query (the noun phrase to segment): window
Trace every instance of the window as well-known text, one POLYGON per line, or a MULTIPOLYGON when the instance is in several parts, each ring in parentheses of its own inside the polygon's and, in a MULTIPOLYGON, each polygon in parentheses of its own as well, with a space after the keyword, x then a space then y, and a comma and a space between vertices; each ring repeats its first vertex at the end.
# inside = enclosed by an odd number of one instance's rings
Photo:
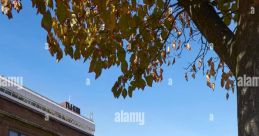
POLYGON ((9 131, 9 136, 19 136, 17 132, 13 131, 9 131))
POLYGON ((26 136, 26 135, 19 132, 13 130, 9 130, 9 132, 8 136, 26 136))

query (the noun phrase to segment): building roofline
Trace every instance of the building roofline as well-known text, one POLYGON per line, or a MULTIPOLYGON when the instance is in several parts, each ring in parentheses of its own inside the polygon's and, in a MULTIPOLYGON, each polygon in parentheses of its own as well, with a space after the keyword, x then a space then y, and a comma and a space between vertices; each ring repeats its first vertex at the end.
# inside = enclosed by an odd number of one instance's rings
MULTIPOLYGON (((5 77, 1 75, 0 78, 0 80, 2 80, 12 84, 13 85, 15 85, 12 87, 18 87, 14 89, 20 90, 21 90, 21 89, 30 94, 33 95, 38 98, 49 103, 54 105, 55 106, 56 106, 61 109, 77 117, 87 122, 88 122, 94 126, 95 126, 95 125, 94 121, 91 120, 81 115, 75 113, 63 107, 57 103, 50 99, 44 96, 39 94, 32 90, 24 86, 14 82, 5 77)), ((50 116, 52 117, 63 122, 64 122, 64 121, 58 118, 53 115, 50 116)), ((40 109, 36 109, 39 110, 40 110, 40 113, 41 112, 45 114, 49 114, 44 111, 41 111, 40 109)), ((27 106, 29 105, 23 102, 23 105, 24 103, 26 107, 27 106)), ((28 106, 31 108, 33 108, 30 105, 28 106)), ((14 90, 9 89, 9 90, 14 91, 14 90)), ((73 123, 72 125, 75 127, 73 123)), ((0 86, 1 88, 1 84, 0 86)), ((8 89, 7 87, 6 89, 8 89)), ((23 97, 25 97, 24 95, 23 97)))
MULTIPOLYGON (((26 87, 17 83, 11 81, 6 78, 2 75, 1 74, 0 79, 4 80, 8 82, 12 82, 12 84, 15 84, 19 89, 23 89, 27 92, 32 93, 37 96, 57 106, 77 116, 81 118, 94 124, 95 124, 94 121, 93 121, 86 117, 75 113, 61 106, 56 102, 40 94, 35 91, 33 91, 33 90, 26 87)), ((0 86, 1 88, 1 84, 0 86)))

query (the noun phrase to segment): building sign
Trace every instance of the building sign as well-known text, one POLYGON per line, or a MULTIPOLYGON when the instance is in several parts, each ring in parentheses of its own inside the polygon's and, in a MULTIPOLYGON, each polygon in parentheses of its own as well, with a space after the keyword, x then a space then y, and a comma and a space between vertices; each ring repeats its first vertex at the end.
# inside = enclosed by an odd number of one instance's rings
POLYGON ((65 103, 61 103, 60 105, 65 108, 76 113, 80 115, 80 108, 76 107, 75 105, 71 104, 68 102, 63 102, 65 103))

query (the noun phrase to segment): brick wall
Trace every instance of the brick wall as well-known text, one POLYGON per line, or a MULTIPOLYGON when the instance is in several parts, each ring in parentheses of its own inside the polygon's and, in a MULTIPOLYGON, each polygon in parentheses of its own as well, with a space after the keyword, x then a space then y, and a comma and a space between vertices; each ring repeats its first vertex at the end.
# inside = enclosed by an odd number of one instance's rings
POLYGON ((6 99, 0 96, 0 136, 7 136, 8 134, 8 130, 11 129, 21 132, 22 132, 29 136, 91 136, 89 135, 84 133, 63 123, 58 121, 51 118, 50 118, 49 122, 44 120, 44 115, 38 112, 28 108, 22 105, 6 99))

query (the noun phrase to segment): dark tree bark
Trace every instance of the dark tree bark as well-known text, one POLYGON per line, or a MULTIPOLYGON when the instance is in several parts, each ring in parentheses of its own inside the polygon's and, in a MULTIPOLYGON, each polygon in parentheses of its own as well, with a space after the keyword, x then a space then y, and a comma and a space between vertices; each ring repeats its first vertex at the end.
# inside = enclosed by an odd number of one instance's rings
MULTIPOLYGON (((239 0, 239 8, 238 13, 240 16, 237 26, 237 31, 234 35, 225 24, 221 20, 217 14, 214 9, 210 4, 208 0, 179 0, 180 5, 185 9, 191 17, 193 21, 196 25, 203 35, 209 42, 214 43, 215 51, 224 62, 228 65, 230 69, 234 74, 236 78, 240 77, 244 77, 245 74, 248 77, 259 77, 259 0, 239 0)), ((237 86, 237 96, 238 130, 238 136, 259 136, 259 86, 237 86)))
MULTIPOLYGON (((237 73, 236 72, 237 77, 245 75, 251 77, 259 77, 259 0, 240 0, 239 7, 239 12, 240 16, 238 24, 237 35, 236 34, 237 39, 236 46, 238 46, 238 52, 236 69, 237 73), (252 10, 255 10, 254 15, 252 10)), ((259 86, 254 87, 238 86, 237 90, 238 112, 238 130, 239 136, 259 136, 259 86)))

